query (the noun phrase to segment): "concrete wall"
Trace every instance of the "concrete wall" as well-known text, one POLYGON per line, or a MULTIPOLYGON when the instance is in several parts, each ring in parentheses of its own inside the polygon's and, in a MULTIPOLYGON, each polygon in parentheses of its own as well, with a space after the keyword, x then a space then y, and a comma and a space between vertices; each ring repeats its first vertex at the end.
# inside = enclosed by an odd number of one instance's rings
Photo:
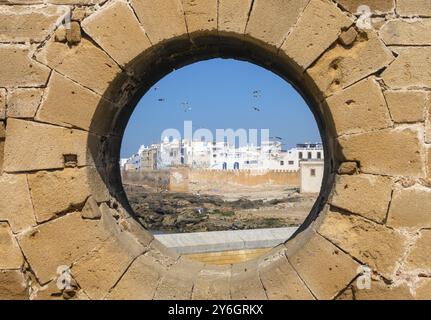
POLYGON ((319 193, 321 189, 324 172, 324 161, 303 161, 300 165, 300 193, 319 193))

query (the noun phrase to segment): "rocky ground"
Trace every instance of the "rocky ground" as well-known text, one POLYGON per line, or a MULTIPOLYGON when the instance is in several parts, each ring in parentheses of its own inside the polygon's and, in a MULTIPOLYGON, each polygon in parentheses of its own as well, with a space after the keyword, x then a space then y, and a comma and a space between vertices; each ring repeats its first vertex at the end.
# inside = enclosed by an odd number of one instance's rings
POLYGON ((251 196, 247 198, 244 192, 238 192, 239 197, 235 198, 232 193, 224 194, 211 194, 198 192, 190 193, 181 193, 159 192, 149 187, 133 185, 124 185, 130 204, 139 217, 142 223, 146 228, 155 232, 189 232, 235 230, 297 226, 302 223, 310 211, 317 195, 301 195, 295 190, 284 189, 270 192, 266 194, 263 190, 259 193, 260 197, 251 196))

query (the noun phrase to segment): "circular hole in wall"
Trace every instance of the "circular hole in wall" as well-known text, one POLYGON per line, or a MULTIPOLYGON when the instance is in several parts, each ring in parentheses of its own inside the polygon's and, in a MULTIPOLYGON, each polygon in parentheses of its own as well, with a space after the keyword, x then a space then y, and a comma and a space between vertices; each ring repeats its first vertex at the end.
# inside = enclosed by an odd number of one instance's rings
POLYGON ((123 135, 120 164, 123 187, 131 206, 142 225, 166 246, 191 259, 214 264, 234 263, 252 259, 267 252, 290 238, 307 218, 319 195, 324 175, 324 151, 317 123, 308 105, 292 85, 272 72, 251 63, 230 59, 212 59, 192 64, 170 73, 154 85, 139 101, 123 135))

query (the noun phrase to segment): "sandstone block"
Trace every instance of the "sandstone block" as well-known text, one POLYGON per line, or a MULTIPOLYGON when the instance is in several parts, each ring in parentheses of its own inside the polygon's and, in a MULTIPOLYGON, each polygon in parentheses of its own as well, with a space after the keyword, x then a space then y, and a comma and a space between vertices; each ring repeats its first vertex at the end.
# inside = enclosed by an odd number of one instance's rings
POLYGON ((8 221, 14 233, 20 232, 36 224, 26 176, 27 175, 21 174, 11 175, 3 173, 0 177, 0 193, 2 196, 0 203, 0 220, 4 221, 8 221))
POLYGON ((15 87, 19 86, 24 87, 39 87, 45 85, 50 72, 48 68, 31 59, 29 49, 23 45, 14 45, 0 44, 0 61, 7 62, 7 63, 0 63, 0 87, 15 87))
POLYGON ((4 120, 6 116, 6 90, 2 88, 0 88, 0 120, 4 120))
POLYGON ((405 250, 407 244, 405 238, 391 229, 386 227, 369 221, 357 216, 349 215, 344 215, 329 211, 326 215, 322 224, 318 232, 362 263, 367 265, 374 270, 389 279, 393 277, 397 267, 398 262, 405 250))
POLYGON ((68 44, 73 45, 78 44, 81 40, 81 28, 79 23, 75 21, 71 21, 68 29, 66 29, 66 39, 68 43, 68 44))
POLYGON ((6 130, 5 123, 4 121, 0 121, 0 140, 4 140, 6 136, 6 130))
POLYGON ((419 285, 416 289, 416 293, 415 298, 417 300, 430 300, 431 298, 431 279, 427 278, 426 278, 421 281, 420 286, 419 285))
POLYGON ((342 163, 341 163, 338 169, 338 174, 347 174, 352 175, 357 173, 359 169, 358 168, 358 164, 355 162, 344 162, 342 163))
POLYGON ((131 4, 140 22, 149 38, 153 44, 178 36, 187 35, 187 29, 184 14, 180 0, 166 0, 162 1, 146 0, 132 0, 131 4), (157 15, 153 13, 157 11, 157 15))
POLYGON ((400 128, 392 130, 384 130, 355 135, 341 137, 338 139, 343 157, 348 161, 356 161, 360 163, 361 171, 365 173, 383 174, 384 175, 424 177, 424 170, 421 155, 421 148, 417 132, 413 130, 400 128))
POLYGON ((23 252, 41 284, 44 284, 57 276, 57 268, 60 266, 69 266, 74 262, 89 252, 99 247, 110 235, 101 226, 99 221, 82 219, 80 213, 78 212, 57 219, 44 224, 19 236, 18 240, 23 252))
POLYGON ((394 89, 399 89, 417 87, 431 88, 431 74, 427 71, 431 69, 431 47, 410 47, 408 48, 401 48, 397 49, 399 55, 395 61, 382 73, 382 79, 384 80, 385 84, 394 89))
POLYGON ((405 268, 408 270, 419 270, 423 272, 429 273, 431 269, 431 257, 429 253, 431 252, 431 230, 422 230, 420 237, 414 245, 407 258, 405 268))
POLYGON ((102 215, 101 211, 97 203, 91 195, 87 200, 81 213, 81 214, 84 219, 100 219, 102 215))
POLYGON ((19 247, 14 237, 8 224, 4 222, 0 222, 0 270, 5 269, 20 269, 22 266, 24 261, 19 247))
POLYGON ((185 14, 188 31, 191 34, 195 32, 213 31, 217 30, 217 24, 218 0, 181 0, 185 14))
POLYGON ((371 281, 371 289, 359 290, 360 289, 355 290, 355 296, 356 300, 412 300, 413 298, 409 288, 406 284, 401 284, 397 286, 392 284, 392 286, 387 284, 382 281, 376 280, 371 281))
POLYGON ((332 299, 343 289, 348 285, 356 275, 358 264, 350 257, 325 239, 319 235, 314 235, 304 246, 304 247, 292 256, 288 257, 290 262, 301 278, 317 299, 327 300, 332 299))
POLYGON ((37 221, 40 223, 51 219, 59 214, 78 209, 83 205, 91 193, 87 179, 86 168, 77 169, 73 168, 67 168, 61 171, 40 171, 36 173, 28 175, 28 181, 30 189, 37 221))
POLYGON ((219 27, 218 25, 219 32, 231 32, 242 35, 244 34, 246 26, 248 20, 248 16, 252 4, 252 0, 242 0, 236 1, 224 0, 220 0, 219 3, 219 13, 218 11, 219 27))
POLYGON ((67 42, 67 31, 64 25, 60 25, 56 30, 54 35, 54 39, 56 42, 60 42, 64 43, 67 42))
POLYGON ((125 274, 121 278, 117 285, 110 292, 107 297, 107 299, 118 300, 126 300, 130 299, 139 300, 152 300, 156 291, 160 277, 166 272, 166 269, 153 258, 146 255, 142 255, 135 260, 125 274))
POLYGON ((261 262, 259 268, 259 275, 269 300, 314 300, 313 296, 288 261, 283 250, 282 252, 275 254, 261 262))
POLYGON ((388 45, 431 45, 431 19, 421 20, 415 20, 417 19, 411 21, 407 20, 393 20, 389 21, 384 25, 380 31, 381 36, 383 41, 388 45))
POLYGON ((151 45, 144 31, 141 27, 131 8, 124 2, 113 2, 105 6, 100 10, 93 14, 82 22, 82 26, 86 33, 90 35, 118 64, 125 66, 144 51, 151 45))
POLYGON ((353 176, 341 176, 337 177, 333 196, 330 202, 333 206, 361 215, 367 218, 380 223, 386 219, 389 204, 391 200, 392 188, 393 182, 391 178, 372 175, 355 175, 353 176))
POLYGON ((66 127, 77 127, 97 134, 106 135, 109 131, 112 120, 117 110, 114 104, 91 91, 68 79, 55 72, 53 72, 44 97, 35 119, 43 122, 55 124, 66 127))
POLYGON ((64 167, 64 155, 70 155, 72 154, 77 156, 77 165, 80 166, 91 164, 90 157, 87 153, 88 133, 83 131, 70 129, 11 118, 8 121, 8 126, 7 137, 5 145, 5 151, 4 170, 9 172, 38 170, 49 169, 60 169, 64 167))
POLYGON ((317 61, 307 72, 319 90, 324 95, 329 95, 358 81, 372 74, 390 64, 394 59, 392 54, 377 37, 374 33, 370 32, 367 34, 362 33, 355 43, 349 47, 345 47, 340 44, 335 45, 335 47, 325 53, 317 61))
POLYGON ((350 27, 348 30, 344 31, 340 34, 339 40, 342 45, 345 46, 351 46, 356 40, 358 36, 358 33, 354 27, 350 27))
POLYGON ((192 295, 193 286, 196 278, 203 266, 202 264, 196 262, 188 261, 187 259, 181 258, 178 262, 171 267, 163 276, 160 281, 159 285, 155 294, 154 299, 159 300, 181 300, 179 299, 187 300, 191 299, 192 295))
POLYGON ((0 300, 29 300, 29 292, 24 276, 22 272, 18 270, 13 270, 7 271, 5 270, 1 271, 0 269, 0 300))
POLYGON ((418 229, 431 227, 431 193, 425 188, 411 188, 405 189, 396 190, 394 193, 389 212, 388 225, 397 228, 411 228, 418 229))
POLYGON ((42 42, 61 22, 67 14, 67 8, 63 6, 47 6, 43 7, 35 6, 2 6, 0 10, 0 42, 42 42))
POLYGON ((113 91, 105 92, 109 87, 117 84, 120 86, 126 78, 120 74, 122 69, 105 53, 88 40, 82 39, 78 45, 70 47, 66 44, 52 41, 47 43, 36 55, 37 59, 60 73, 74 80, 84 86, 93 90, 99 94, 104 96, 109 99, 115 98, 118 93, 113 91))
POLYGON ((287 34, 296 23, 304 9, 306 7, 310 0, 255 0, 254 3, 246 30, 246 34, 250 37, 270 44, 278 48, 281 46, 287 34), (274 17, 279 17, 275 22, 274 17))
POLYGON ((253 261, 237 264, 233 264, 230 285, 230 289, 231 299, 236 300, 267 300, 268 298, 265 292, 265 290, 259 277, 258 264, 256 261, 252 260, 253 261))
POLYGON ((8 92, 8 103, 7 116, 15 118, 33 118, 35 115, 41 101, 43 89, 28 88, 30 89, 13 89, 8 92))
POLYGON ((208 265, 200 271, 195 281, 192 298, 194 300, 230 300, 230 288, 231 266, 224 266, 208 265))
POLYGON ((417 122, 424 121, 425 110, 427 103, 427 93, 424 91, 386 91, 385 95, 389 110, 393 119, 397 123, 402 123, 417 122))
POLYGON ((346 29, 353 24, 351 19, 338 9, 334 3, 324 0, 311 0, 309 4, 304 11, 296 25, 287 37, 281 49, 287 56, 293 59, 301 71, 305 70, 340 36, 342 29, 346 29))
POLYGON ((392 125, 391 118, 383 95, 380 86, 374 78, 369 78, 354 85, 327 98, 326 101, 332 116, 336 131, 338 135, 351 134, 386 128, 392 125))
POLYGON ((392 12, 395 6, 394 0, 336 0, 342 7, 354 14, 362 12, 357 9, 364 5, 369 7, 372 12, 381 13, 392 12))
POLYGON ((400 15, 407 16, 431 16, 431 1, 429 0, 397 0, 397 11, 400 15))
POLYGON ((107 241, 99 248, 89 253, 73 265, 72 269, 72 273, 79 285, 87 294, 92 300, 99 300, 104 298, 125 272, 131 263, 134 257, 130 256, 116 241, 114 238, 107 241))

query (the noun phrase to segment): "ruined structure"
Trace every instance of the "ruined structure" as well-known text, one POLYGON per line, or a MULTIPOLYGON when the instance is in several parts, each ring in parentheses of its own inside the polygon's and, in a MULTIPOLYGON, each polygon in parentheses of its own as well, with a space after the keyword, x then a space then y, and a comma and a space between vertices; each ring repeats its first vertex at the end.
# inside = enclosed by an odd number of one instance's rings
POLYGON ((0 298, 41 299, 73 298, 80 299, 362 299, 396 298, 411 299, 431 298, 431 148, 429 93, 431 86, 431 2, 427 0, 154 0, 107 1, 93 0, 0 0, 0 175, 0 298), (151 85, 175 68, 200 60, 215 57, 228 57, 247 60, 272 70, 294 84, 308 102, 319 124, 325 147, 326 169, 323 190, 310 216, 294 238, 263 257, 246 264, 219 268, 195 263, 169 252, 135 221, 122 191, 118 160, 122 133, 137 101, 151 85), (71 10, 71 23, 61 24, 71 10))

